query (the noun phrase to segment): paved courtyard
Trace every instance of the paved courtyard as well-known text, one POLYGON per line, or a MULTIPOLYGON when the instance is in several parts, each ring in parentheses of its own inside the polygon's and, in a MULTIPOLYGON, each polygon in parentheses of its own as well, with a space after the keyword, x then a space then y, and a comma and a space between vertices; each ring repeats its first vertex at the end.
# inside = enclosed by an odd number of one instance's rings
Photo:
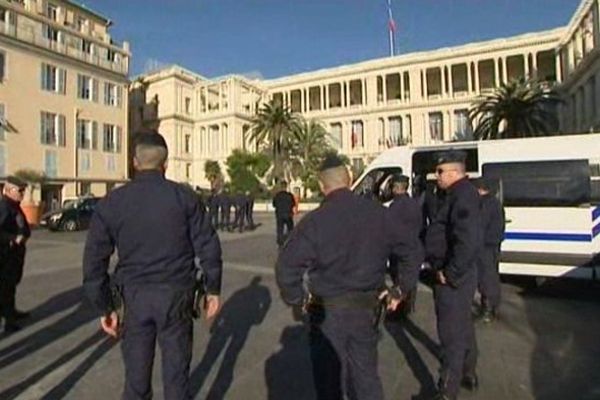
MULTIPOLYGON (((256 231, 244 234, 228 233, 221 235, 224 252, 224 306, 220 315, 211 326, 204 321, 195 323, 195 337, 192 378, 196 399, 264 399, 311 400, 314 396, 304 327, 293 322, 290 312, 281 301, 274 280, 273 267, 276 256, 274 240, 274 221, 270 215, 263 214, 256 217, 262 224, 256 231)), ((88 304, 82 301, 81 285, 81 257, 85 233, 55 233, 36 231, 30 244, 25 276, 18 293, 18 306, 33 312, 23 331, 0 338, 0 399, 53 399, 102 400, 119 398, 123 382, 123 368, 118 343, 102 334, 88 304)), ((464 393, 463 399, 600 399, 600 285, 588 282, 552 281, 536 289, 527 289, 515 279, 503 284, 504 298, 501 320, 492 326, 477 326, 480 354, 479 372, 482 387, 477 394, 464 393)), ((420 287, 416 315, 407 323, 386 323, 382 330, 380 345, 380 371, 388 399, 423 399, 430 395, 436 379, 438 347, 431 294, 426 287, 420 287)), ((154 386, 155 398, 162 399, 160 356, 155 365, 154 386)))

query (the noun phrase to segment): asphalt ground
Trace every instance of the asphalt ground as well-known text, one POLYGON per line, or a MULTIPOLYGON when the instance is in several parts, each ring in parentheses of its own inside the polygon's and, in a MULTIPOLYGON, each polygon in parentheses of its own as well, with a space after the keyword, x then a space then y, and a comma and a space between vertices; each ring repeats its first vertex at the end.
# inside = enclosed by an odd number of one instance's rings
MULTIPOLYGON (((195 323, 194 355, 191 367, 193 391, 196 399, 264 399, 309 400, 314 398, 305 327, 293 321, 289 310, 281 301, 275 284, 273 267, 277 254, 272 215, 261 214, 255 219, 262 224, 254 232, 221 234, 224 256, 223 310, 211 325, 203 321, 195 323)), ((18 290, 17 307, 33 312, 23 329, 15 334, 0 336, 0 399, 59 399, 94 400, 119 399, 123 384, 123 365, 118 343, 99 332, 99 322, 81 293, 81 261, 85 232, 58 233, 36 230, 29 245, 25 276, 18 290)), ((461 393, 461 398, 486 400, 507 399, 600 399, 600 285, 586 281, 551 280, 536 288, 530 287, 527 280, 510 278, 503 283, 503 302, 499 321, 489 325, 476 324, 480 354, 479 371, 481 387, 477 394, 461 393)), ((424 399, 431 395, 437 376, 439 350, 431 292, 427 287, 420 285, 415 315, 403 323, 387 321, 382 327, 379 348, 380 360, 379 367, 387 399, 424 399)), ((160 354, 158 350, 153 381, 155 398, 162 399, 160 354)))

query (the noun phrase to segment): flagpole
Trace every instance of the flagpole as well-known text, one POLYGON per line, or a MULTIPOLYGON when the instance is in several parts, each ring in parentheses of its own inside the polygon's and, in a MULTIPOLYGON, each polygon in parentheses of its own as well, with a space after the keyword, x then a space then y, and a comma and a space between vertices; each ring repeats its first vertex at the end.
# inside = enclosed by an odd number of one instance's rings
POLYGON ((392 13, 391 0, 387 0, 388 6, 388 23, 389 39, 390 57, 394 57, 394 50, 395 46, 394 39, 394 28, 393 24, 395 24, 392 13))

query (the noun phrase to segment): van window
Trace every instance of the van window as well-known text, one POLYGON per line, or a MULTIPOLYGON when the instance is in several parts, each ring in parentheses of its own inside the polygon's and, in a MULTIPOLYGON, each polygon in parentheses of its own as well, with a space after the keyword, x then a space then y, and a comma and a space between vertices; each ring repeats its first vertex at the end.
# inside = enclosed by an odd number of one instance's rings
POLYGON ((374 169, 368 172, 354 188, 354 193, 364 197, 376 200, 383 203, 390 201, 392 197, 390 188, 389 187, 389 179, 392 174, 397 173, 402 173, 402 168, 398 167, 390 167, 384 168, 374 169))
POLYGON ((590 165, 590 176, 591 182, 590 180, 591 190, 590 199, 592 204, 596 205, 600 204, 600 164, 595 163, 590 165))
POLYGON ((537 206, 578 206, 590 202, 591 189, 590 184, 590 168, 587 160, 563 160, 559 161, 512 162, 504 163, 489 163, 482 166, 483 177, 499 180, 504 206, 510 206, 532 207, 537 206))

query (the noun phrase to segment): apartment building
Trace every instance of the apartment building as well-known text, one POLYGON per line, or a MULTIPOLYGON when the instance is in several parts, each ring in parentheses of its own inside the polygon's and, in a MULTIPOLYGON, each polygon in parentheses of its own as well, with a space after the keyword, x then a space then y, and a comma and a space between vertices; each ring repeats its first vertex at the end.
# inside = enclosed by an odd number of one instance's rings
POLYGON ((332 146, 349 157, 355 167, 359 168, 388 147, 410 143, 418 145, 472 139, 472 128, 466 113, 477 98, 490 92, 501 84, 522 77, 533 77, 557 88, 565 100, 559 111, 562 132, 583 132, 598 128, 600 89, 599 41, 600 25, 598 14, 599 0, 583 0, 567 26, 545 31, 429 51, 406 54, 266 80, 252 80, 237 76, 210 79, 174 65, 138 78, 146 87, 148 96, 158 98, 158 121, 172 148, 170 160, 170 179, 202 186, 209 185, 204 176, 204 162, 209 159, 223 163, 234 148, 256 148, 247 139, 251 118, 262 102, 273 101, 283 104, 304 117, 321 121, 330 133, 332 146))
POLYGON ((66 0, 0 0, 0 178, 23 168, 35 169, 46 174, 47 182, 42 188, 41 197, 48 205, 67 197, 90 193, 102 195, 127 179, 128 70, 131 56, 128 43, 119 44, 112 40, 109 30, 112 23, 109 19, 75 2, 66 0))

